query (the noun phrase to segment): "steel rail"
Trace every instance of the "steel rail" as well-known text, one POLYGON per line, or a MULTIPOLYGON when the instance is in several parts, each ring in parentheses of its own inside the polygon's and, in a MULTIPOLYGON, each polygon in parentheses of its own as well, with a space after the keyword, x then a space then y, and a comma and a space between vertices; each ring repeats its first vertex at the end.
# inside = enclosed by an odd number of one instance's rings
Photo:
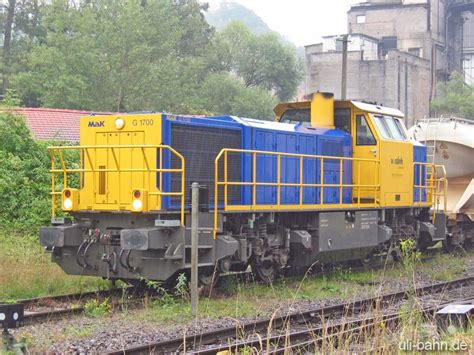
MULTIPOLYGON (((336 313, 341 313, 346 314, 351 311, 374 305, 381 302, 387 302, 404 299, 411 293, 418 296, 429 293, 438 293, 454 287, 472 283, 474 280, 474 276, 464 278, 446 282, 442 282, 418 288, 414 290, 410 289, 366 299, 343 303, 335 305, 310 309, 300 312, 291 313, 275 317, 271 317, 240 325, 214 330, 200 334, 186 336, 175 338, 108 352, 109 355, 154 353, 167 353, 182 352, 186 351, 189 345, 196 345, 203 346, 222 341, 238 338, 240 334, 252 334, 260 332, 267 331, 270 324, 273 329, 278 329, 289 322, 302 323, 309 323, 320 318, 325 315, 332 315, 336 313)), ((227 343, 211 348, 213 349, 205 350, 195 352, 200 354, 211 353, 233 349, 231 344, 227 343)), ((246 345, 250 344, 247 340, 246 345)))
POLYGON ((124 289, 118 289, 91 291, 80 293, 65 294, 56 296, 50 296, 19 300, 17 301, 25 306, 24 321, 25 325, 29 325, 49 321, 63 317, 81 314, 84 312, 84 305, 76 303, 96 298, 104 299, 108 297, 120 297, 123 293, 125 291, 132 294, 138 290, 137 288, 131 287, 124 289), (64 304, 62 307, 55 307, 55 305, 60 303, 73 303, 70 307, 64 308, 64 304), (28 308, 34 308, 35 306, 45 308, 51 308, 46 310, 34 311, 28 310, 28 308))
MULTIPOLYGON (((33 308, 36 306, 52 309, 37 311, 29 311, 26 308, 24 317, 25 321, 25 325, 50 321, 59 318, 70 315, 78 315, 84 313, 84 306, 77 303, 83 301, 95 298, 120 297, 125 290, 116 288, 118 289, 106 290, 92 291, 59 295, 55 296, 49 296, 18 300, 18 303, 22 303, 27 308, 33 308), (72 307, 66 308, 60 308, 54 309, 54 304, 65 303, 71 303, 76 302, 72 307)), ((355 272, 369 270, 376 270, 391 267, 396 263, 377 263, 370 266, 350 266, 343 268, 355 272)), ((222 278, 239 276, 245 282, 252 282, 247 278, 251 273, 235 273, 221 276, 222 278)), ((325 275, 330 275, 341 271, 336 264, 333 268, 325 271, 325 275)), ((127 293, 132 295, 140 291, 140 288, 132 287, 126 289, 127 293)))
MULTIPOLYGON (((381 316, 360 317, 351 321, 341 321, 331 325, 311 328, 291 333, 285 336, 291 343, 282 347, 271 350, 267 349, 265 354, 278 354, 287 353, 289 350, 313 347, 327 339, 348 334, 352 335, 359 334, 363 331, 369 331, 382 324, 386 327, 398 324, 402 317, 400 312, 392 312, 381 316), (293 343, 293 340, 303 339, 302 342, 293 343), (312 340, 307 340, 309 336, 312 340)), ((420 311, 424 317, 431 316, 442 307, 452 303, 464 303, 471 302, 473 298, 462 298, 460 299, 455 299, 435 305, 423 307, 420 311)), ((281 342, 281 335, 277 336, 272 336, 261 340, 267 343, 276 344, 281 342)), ((198 352, 192 354, 205 354, 206 352, 198 352)))
POLYGON ((65 308, 34 312, 25 311, 24 316, 24 325, 26 326, 45 322, 55 320, 62 317, 82 314, 84 311, 84 306, 79 306, 77 307, 65 308))
POLYGON ((80 293, 63 294, 55 296, 48 296, 32 298, 18 300, 17 302, 22 304, 25 306, 35 305, 39 303, 56 302, 67 302, 72 300, 75 301, 79 301, 84 298, 89 298, 95 296, 106 296, 115 291, 122 290, 120 289, 114 289, 110 290, 103 290, 82 292, 80 293))

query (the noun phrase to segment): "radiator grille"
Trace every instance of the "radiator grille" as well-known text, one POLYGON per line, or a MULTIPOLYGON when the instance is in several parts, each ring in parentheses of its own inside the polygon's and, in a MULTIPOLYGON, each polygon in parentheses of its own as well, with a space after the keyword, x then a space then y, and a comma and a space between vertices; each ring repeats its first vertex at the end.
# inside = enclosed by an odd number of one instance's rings
MULTIPOLYGON (((221 128, 201 127, 178 124, 171 124, 171 146, 184 156, 186 164, 186 190, 188 191, 192 182, 198 182, 202 185, 206 185, 209 190, 210 203, 213 204, 214 200, 214 166, 215 158, 223 148, 228 148, 241 149, 241 132, 234 130, 225 130, 221 128)), ((229 155, 228 176, 228 181, 241 181, 241 159, 239 154, 229 155)), ((228 199, 230 204, 240 204, 241 192, 239 187, 229 187, 228 192, 228 199)), ((180 191, 180 180, 178 174, 172 174, 171 181, 171 191, 180 191)), ((177 158, 172 157, 171 162, 171 168, 179 168, 180 163, 177 158)), ((174 206, 179 203, 179 198, 171 197, 171 204, 174 206)), ((223 176, 223 163, 219 168, 219 174, 221 180, 223 176)), ((223 194, 221 190, 218 195, 221 197, 219 202, 223 202, 223 194)), ((187 193, 187 204, 190 200, 190 196, 187 193)))

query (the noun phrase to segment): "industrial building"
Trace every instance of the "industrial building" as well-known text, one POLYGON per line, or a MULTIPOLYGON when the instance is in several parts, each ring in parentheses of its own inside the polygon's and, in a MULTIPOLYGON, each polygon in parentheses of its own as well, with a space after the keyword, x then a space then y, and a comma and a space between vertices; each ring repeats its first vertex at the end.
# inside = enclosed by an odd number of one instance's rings
MULTIPOLYGON (((349 36, 346 84, 348 98, 376 102, 386 106, 397 107, 407 114, 407 125, 411 125, 417 119, 430 116, 430 102, 437 94, 437 84, 448 79, 451 72, 458 71, 464 74, 466 82, 472 84, 474 73, 474 0, 370 0, 352 6, 348 13, 348 30, 349 36)), ((305 90, 307 94, 316 91, 332 91, 340 98, 342 83, 342 45, 341 36, 323 37, 322 43, 306 46, 307 77, 305 90)))

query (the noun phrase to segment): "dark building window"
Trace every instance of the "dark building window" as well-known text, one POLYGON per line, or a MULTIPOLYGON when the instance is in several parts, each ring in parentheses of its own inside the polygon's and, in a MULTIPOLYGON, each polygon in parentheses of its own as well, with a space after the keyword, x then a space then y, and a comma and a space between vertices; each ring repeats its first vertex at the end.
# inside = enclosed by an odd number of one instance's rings
POLYGON ((423 57, 422 51, 421 48, 408 48, 408 53, 413 54, 411 55, 416 55, 418 57, 423 57))
POLYGON ((422 49, 420 48, 409 48, 408 50, 408 54, 409 53, 418 57, 422 57, 422 49))
POLYGON ((388 37, 382 37, 381 43, 380 45, 381 51, 381 55, 383 56, 387 55, 388 51, 391 49, 397 49, 397 37, 395 36, 390 36, 388 37))

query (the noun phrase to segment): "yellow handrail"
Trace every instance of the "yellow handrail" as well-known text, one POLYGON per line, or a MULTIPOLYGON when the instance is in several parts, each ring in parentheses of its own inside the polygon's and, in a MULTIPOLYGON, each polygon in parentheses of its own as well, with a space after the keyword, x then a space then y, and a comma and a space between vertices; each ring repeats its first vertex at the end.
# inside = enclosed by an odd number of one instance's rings
POLYGON ((376 168, 381 161, 374 159, 316 155, 276 152, 254 150, 236 149, 222 149, 215 159, 214 214, 214 222, 213 237, 216 238, 218 226, 219 192, 219 187, 224 186, 224 211, 261 211, 270 208, 274 210, 296 209, 301 210, 310 210, 326 208, 343 207, 341 206, 357 208, 378 207, 380 199, 377 198, 380 191, 380 186, 378 176, 380 170, 376 168), (237 181, 228 181, 228 153, 233 153, 250 154, 252 157, 252 180, 247 182, 237 181), (262 155, 273 156, 276 158, 277 166, 277 182, 257 182, 257 157, 262 155), (228 201, 228 186, 252 186, 252 205, 247 205, 229 206, 228 201), (299 181, 294 183, 281 183, 281 157, 291 157, 298 158, 299 162, 299 181), (312 159, 320 161, 320 165, 321 183, 304 183, 304 159, 312 159), (276 205, 268 206, 261 204, 257 204, 256 189, 262 186, 277 187, 277 200, 276 205), (339 183, 332 184, 324 182, 324 165, 325 160, 338 161, 340 170, 339 172, 340 176, 339 183), (343 184, 344 164, 345 161, 358 162, 358 178, 359 184, 343 184), (281 205, 281 187, 296 187, 300 188, 298 204, 290 205, 281 205), (374 184, 360 184, 360 167, 363 162, 375 165, 374 174, 374 184), (304 188, 313 188, 320 187, 320 204, 307 204, 303 203, 304 196, 303 191, 304 188), (324 188, 331 187, 338 188, 340 193, 338 204, 324 204, 324 188), (344 188, 358 189, 357 198, 357 203, 343 203, 343 194, 344 188), (373 202, 361 202, 361 190, 373 191, 373 202), (222 157, 224 157, 224 181, 219 181, 219 167, 222 157))
POLYGON ((447 211, 447 187, 448 183, 446 170, 444 165, 437 165, 430 163, 414 162, 415 167, 419 166, 419 184, 415 184, 414 187, 419 190, 419 201, 414 203, 415 205, 430 204, 433 209, 433 223, 435 222, 437 213, 440 209, 440 197, 443 197, 443 211, 447 211), (422 202, 422 193, 424 189, 426 189, 427 195, 427 202, 422 202), (426 180, 426 184, 423 184, 423 171, 422 167, 426 167, 425 174, 426 180))
MULTIPOLYGON (((173 192, 164 192, 159 189, 155 192, 150 192, 148 196, 177 196, 181 197, 180 210, 181 222, 184 226, 185 220, 185 173, 186 173, 184 156, 170 146, 166 145, 98 145, 94 146, 70 146, 48 147, 51 160, 51 173, 52 216, 55 216, 58 205, 57 200, 57 196, 61 195, 62 191, 56 191, 57 185, 56 178, 56 174, 63 174, 63 189, 68 188, 68 175, 73 174, 80 174, 81 178, 84 173, 93 173, 92 182, 93 186, 92 191, 95 191, 95 173, 104 173, 117 172, 120 186, 120 177, 121 173, 147 173, 148 177, 154 173, 159 173, 161 185, 163 180, 163 173, 175 173, 181 175, 181 191, 173 192), (140 150, 143 156, 146 168, 124 168, 120 166, 119 161, 116 154, 116 150, 134 148, 140 150), (116 167, 102 168, 95 167, 90 151, 97 152, 97 150, 106 150, 111 152, 116 167), (82 163, 81 168, 67 168, 62 152, 72 150, 79 151, 82 163), (167 150, 181 161, 180 168, 168 169, 163 168, 163 150, 167 150), (146 149, 159 150, 159 168, 151 167, 146 155, 146 149), (84 159, 88 162, 89 168, 85 168, 84 159), (60 168, 56 166, 56 157, 60 163, 60 168)), ((120 202, 116 205, 120 206, 120 202)), ((148 180, 149 185, 151 180, 148 180)))

